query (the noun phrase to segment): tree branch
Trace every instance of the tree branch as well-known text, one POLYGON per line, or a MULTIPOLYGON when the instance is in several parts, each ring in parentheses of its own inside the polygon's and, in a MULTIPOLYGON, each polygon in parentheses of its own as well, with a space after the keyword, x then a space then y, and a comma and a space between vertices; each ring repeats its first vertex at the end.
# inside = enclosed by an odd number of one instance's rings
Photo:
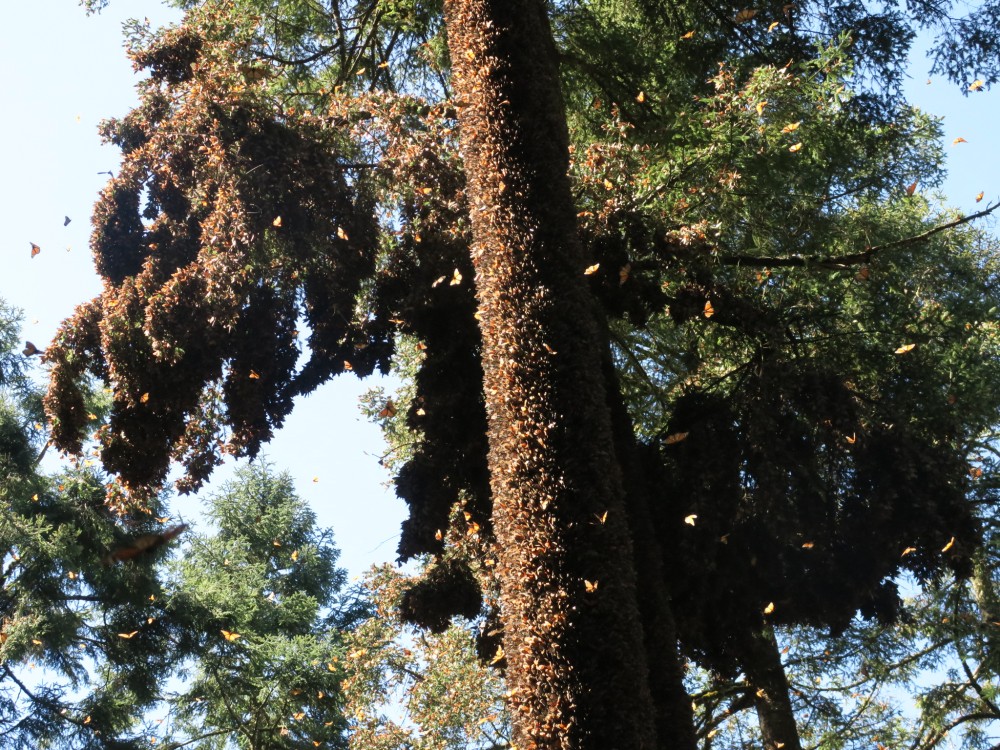
POLYGON ((88 724, 83 720, 73 717, 65 710, 67 707, 57 701, 41 696, 35 694, 18 678, 8 665, 3 666, 6 677, 16 684, 21 691, 28 697, 31 702, 37 706, 45 706, 62 720, 75 725, 81 728, 90 728, 88 724))
POLYGON ((964 671, 968 679, 970 684, 978 695, 980 699, 993 713, 995 718, 1000 718, 1000 709, 996 705, 985 693, 975 674, 971 670, 965 658, 961 656, 960 660, 964 671))
POLYGON ((756 268, 797 267, 809 266, 839 270, 870 262, 873 255, 884 250, 897 248, 921 242, 939 233, 971 222, 991 214, 1000 207, 1000 201, 980 211, 934 227, 919 234, 879 245, 868 247, 863 252, 840 256, 804 256, 798 255, 779 257, 763 257, 747 255, 721 256, 718 261, 723 265, 732 266, 744 266, 756 268))
POLYGON ((223 728, 192 737, 186 740, 174 742, 168 745, 163 746, 163 750, 178 750, 178 749, 202 740, 221 735, 229 734, 230 730, 226 728, 223 728))

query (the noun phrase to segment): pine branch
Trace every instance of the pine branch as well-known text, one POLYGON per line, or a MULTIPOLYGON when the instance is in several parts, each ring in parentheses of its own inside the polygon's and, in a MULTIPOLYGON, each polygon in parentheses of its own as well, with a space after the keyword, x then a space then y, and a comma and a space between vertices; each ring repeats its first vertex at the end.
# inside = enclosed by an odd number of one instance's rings
POLYGON ((163 750, 177 750, 202 740, 217 736, 224 735, 229 733, 229 729, 220 729, 195 736, 183 741, 179 741, 163 746, 163 750))
POLYGON ((747 255, 723 256, 719 258, 720 264, 730 266, 744 266, 752 268, 807 267, 806 266, 840 270, 870 262, 874 255, 882 251, 906 246, 924 241, 937 234, 971 222, 989 215, 1000 207, 1000 201, 980 211, 934 227, 919 234, 867 248, 862 252, 841 256, 803 256, 799 255, 772 257, 763 257, 747 255))
POLYGON ((964 657, 960 659, 964 671, 971 685, 981 700, 993 713, 993 718, 1000 718, 1000 709, 989 697, 985 692, 976 675, 972 671, 964 657))
POLYGON ((641 361, 632 349, 628 342, 617 331, 610 331, 610 336, 613 342, 617 345, 618 349, 625 357, 649 387, 649 392, 664 411, 668 411, 668 406, 661 397, 662 389, 658 387, 643 365, 641 361))
POLYGON ((71 716, 64 706, 59 702, 43 696, 37 695, 28 688, 15 674, 8 665, 4 664, 3 668, 5 676, 13 682, 28 698, 31 702, 37 706, 44 706, 57 716, 62 720, 75 725, 81 728, 90 728, 88 724, 83 720, 71 716))

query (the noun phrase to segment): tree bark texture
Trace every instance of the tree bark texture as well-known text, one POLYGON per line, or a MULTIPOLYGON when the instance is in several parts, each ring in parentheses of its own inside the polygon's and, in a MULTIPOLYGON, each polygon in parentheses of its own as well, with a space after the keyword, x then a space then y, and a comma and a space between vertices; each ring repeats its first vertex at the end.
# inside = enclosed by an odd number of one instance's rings
POLYGON ((634 554, 639 610, 650 677, 649 686, 654 708, 657 735, 662 746, 680 750, 695 750, 697 744, 691 698, 683 684, 684 670, 678 646, 678 637, 665 575, 662 551, 650 507, 650 499, 654 480, 649 475, 647 460, 659 460, 657 447, 640 447, 636 439, 634 425, 621 394, 613 361, 607 349, 603 363, 607 393, 618 462, 622 472, 626 503, 626 512, 634 554))
POLYGON ((626 750, 657 747, 628 528, 601 366, 602 346, 594 301, 585 284, 585 266, 568 177, 568 135, 557 75, 556 52, 543 0, 445 0, 445 11, 472 219, 478 310, 483 339, 484 386, 489 426, 489 456, 510 706, 517 749, 626 750))
POLYGON ((754 638, 754 648, 745 654, 744 669, 748 683, 755 692, 754 700, 761 732, 764 750, 801 750, 801 745, 790 697, 790 687, 781 660, 781 654, 772 628, 769 624, 754 638))
POLYGON ((980 621, 985 624, 1000 622, 1000 602, 992 578, 986 549, 982 547, 973 554, 973 573, 971 579, 972 593, 980 614, 980 621))

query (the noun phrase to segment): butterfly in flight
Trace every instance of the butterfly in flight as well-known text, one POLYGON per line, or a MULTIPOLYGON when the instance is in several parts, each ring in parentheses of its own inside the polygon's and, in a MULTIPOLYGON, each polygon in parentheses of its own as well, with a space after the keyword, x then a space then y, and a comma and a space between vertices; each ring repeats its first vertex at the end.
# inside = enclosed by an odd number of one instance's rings
POLYGON ((128 544, 114 550, 103 559, 104 564, 109 565, 122 561, 131 560, 143 555, 149 554, 168 543, 189 528, 187 524, 179 524, 157 534, 150 534, 141 536, 134 539, 128 544))

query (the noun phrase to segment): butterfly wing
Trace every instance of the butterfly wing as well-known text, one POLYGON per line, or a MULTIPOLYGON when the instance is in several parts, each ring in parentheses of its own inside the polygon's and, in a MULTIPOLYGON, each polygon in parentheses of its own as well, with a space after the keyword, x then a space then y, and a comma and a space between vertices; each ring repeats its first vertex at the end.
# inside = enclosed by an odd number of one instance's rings
POLYGON ((189 528, 187 524, 179 524, 168 529, 161 533, 144 535, 132 540, 130 544, 116 549, 105 558, 107 564, 133 559, 141 555, 150 553, 174 539, 189 528))

